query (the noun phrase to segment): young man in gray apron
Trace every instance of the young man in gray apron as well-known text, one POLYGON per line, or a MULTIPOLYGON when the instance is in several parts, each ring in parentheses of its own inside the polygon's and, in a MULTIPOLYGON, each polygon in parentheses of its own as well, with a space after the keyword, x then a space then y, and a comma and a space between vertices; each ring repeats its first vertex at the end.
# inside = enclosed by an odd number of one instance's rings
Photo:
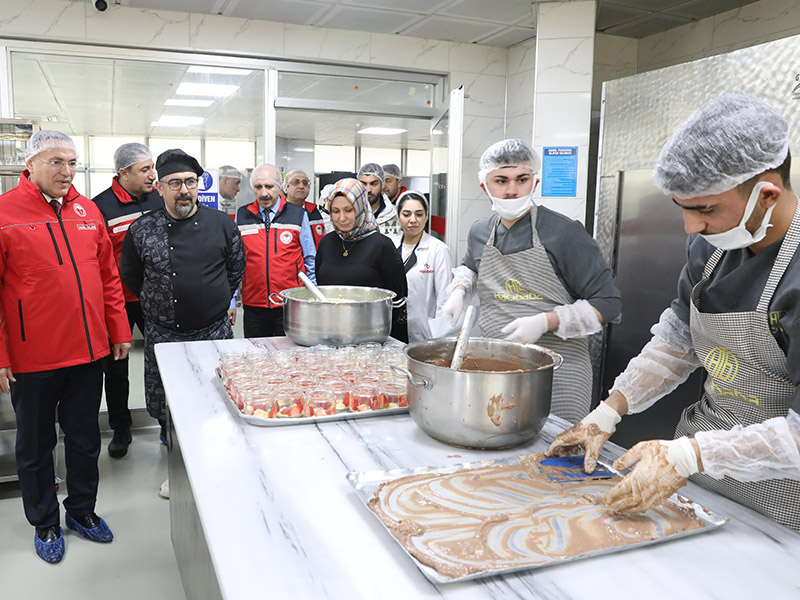
POLYGON ((538 183, 539 157, 526 142, 509 138, 495 144, 486 150, 480 160, 479 183, 491 200, 496 215, 477 221, 470 230, 466 255, 454 275, 443 310, 454 326, 463 310, 467 295, 477 289, 481 309, 479 323, 484 336, 529 343, 538 343, 563 355, 564 363, 554 374, 551 412, 575 423, 589 412, 592 392, 592 371, 586 337, 601 330, 602 324, 618 317, 621 310, 620 294, 614 284, 613 274, 603 259, 598 246, 580 223, 534 203, 532 197, 538 183))
POLYGON ((800 305, 797 298, 800 291, 800 211, 789 181, 790 163, 788 124, 771 105, 741 92, 729 92, 699 108, 675 133, 659 154, 653 181, 684 211, 688 260, 678 284, 679 295, 652 330, 654 337, 616 380, 610 396, 582 422, 558 436, 546 453, 557 456, 583 446, 586 450, 585 470, 593 471, 598 452, 624 414, 641 412, 678 386, 700 365, 708 373, 702 398, 683 412, 673 441, 640 442, 614 464, 618 468, 637 467, 603 499, 610 508, 619 512, 639 512, 659 503, 685 484, 687 477, 800 532, 800 305))

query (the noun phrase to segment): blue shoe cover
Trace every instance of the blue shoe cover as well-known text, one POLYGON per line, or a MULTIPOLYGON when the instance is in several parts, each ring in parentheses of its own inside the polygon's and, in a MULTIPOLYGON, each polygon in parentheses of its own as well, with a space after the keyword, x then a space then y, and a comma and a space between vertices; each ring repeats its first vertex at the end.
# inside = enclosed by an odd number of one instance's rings
POLYGON ((61 527, 59 527, 59 535, 58 539, 50 543, 42 541, 39 537, 36 531, 34 531, 35 550, 37 555, 43 560, 49 563, 57 563, 61 561, 65 553, 65 546, 63 534, 61 527))
POLYGON ((88 540, 103 543, 107 543, 112 541, 114 537, 112 532, 104 520, 100 517, 100 524, 92 529, 88 529, 82 526, 67 512, 65 520, 67 527, 77 532, 83 537, 88 540))

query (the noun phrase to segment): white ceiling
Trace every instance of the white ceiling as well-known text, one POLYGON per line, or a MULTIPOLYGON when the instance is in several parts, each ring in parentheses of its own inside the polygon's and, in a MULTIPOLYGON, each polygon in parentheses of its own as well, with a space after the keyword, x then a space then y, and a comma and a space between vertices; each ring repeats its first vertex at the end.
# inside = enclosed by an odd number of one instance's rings
MULTIPOLYGON (((107 0, 111 4, 151 9, 162 9, 204 14, 218 14, 235 17, 325 27, 404 35, 424 38, 507 47, 535 36, 535 13, 531 5, 555 0, 169 0, 107 0)), ((611 34, 638 38, 749 4, 757 0, 598 0, 596 29, 611 34)))

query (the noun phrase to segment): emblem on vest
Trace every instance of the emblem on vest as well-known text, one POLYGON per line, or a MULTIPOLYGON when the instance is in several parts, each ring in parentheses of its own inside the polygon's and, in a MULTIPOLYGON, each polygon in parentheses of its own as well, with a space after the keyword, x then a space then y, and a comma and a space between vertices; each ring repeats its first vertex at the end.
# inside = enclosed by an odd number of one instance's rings
POLYGON ((524 288, 518 280, 510 278, 505 281, 505 292, 496 292, 493 294, 495 299, 503 301, 543 300, 543 296, 542 296, 524 288))
POLYGON ((786 311, 773 311, 768 314, 770 332, 775 335, 784 331, 780 322, 780 321, 786 313, 786 311))
POLYGON ((322 235, 324 231, 324 226, 322 225, 316 225, 315 228, 317 234, 322 235))
POLYGON ((760 402, 758 397, 747 395, 737 390, 735 386, 727 387, 722 384, 733 384, 738 372, 738 360, 732 352, 722 347, 716 347, 709 352, 704 361, 704 366, 711 378, 710 390, 715 396, 741 400, 759 406, 760 402))
POLYGON ((292 234, 288 231, 284 231, 280 233, 279 237, 280 241, 284 244, 287 244, 291 243, 292 239, 292 234))
POLYGON ((78 217, 85 217, 87 213, 83 206, 77 203, 73 203, 73 209, 75 213, 78 217))

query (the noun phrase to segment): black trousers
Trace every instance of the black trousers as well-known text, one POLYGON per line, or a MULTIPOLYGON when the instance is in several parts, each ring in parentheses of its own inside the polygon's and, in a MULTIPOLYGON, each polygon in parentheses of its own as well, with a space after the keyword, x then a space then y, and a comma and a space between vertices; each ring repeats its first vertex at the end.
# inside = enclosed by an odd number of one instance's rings
POLYGON ((16 463, 25 514, 32 526, 39 527, 58 525, 60 521, 59 506, 55 490, 55 473, 52 453, 57 443, 55 424, 56 414, 65 438, 65 458, 68 496, 63 503, 66 510, 76 518, 94 511, 98 485, 98 458, 101 446, 98 416, 101 399, 103 364, 102 359, 91 363, 47 371, 15 374, 17 381, 11 384, 11 397, 16 416, 17 429, 16 444, 16 463))
MULTIPOLYGON (((128 357, 122 360, 114 361, 112 352, 104 362, 105 385, 105 392, 108 414, 109 428, 114 429, 121 427, 131 427, 132 420, 128 405, 130 384, 129 383, 129 361, 128 357)), ((134 325, 138 326, 141 333, 144 334, 144 321, 140 302, 126 302, 126 310, 131 331, 134 325)))
POLYGON ((245 338, 266 337, 285 336, 283 321, 283 307, 269 309, 261 307, 247 306, 243 306, 243 329, 245 338))

